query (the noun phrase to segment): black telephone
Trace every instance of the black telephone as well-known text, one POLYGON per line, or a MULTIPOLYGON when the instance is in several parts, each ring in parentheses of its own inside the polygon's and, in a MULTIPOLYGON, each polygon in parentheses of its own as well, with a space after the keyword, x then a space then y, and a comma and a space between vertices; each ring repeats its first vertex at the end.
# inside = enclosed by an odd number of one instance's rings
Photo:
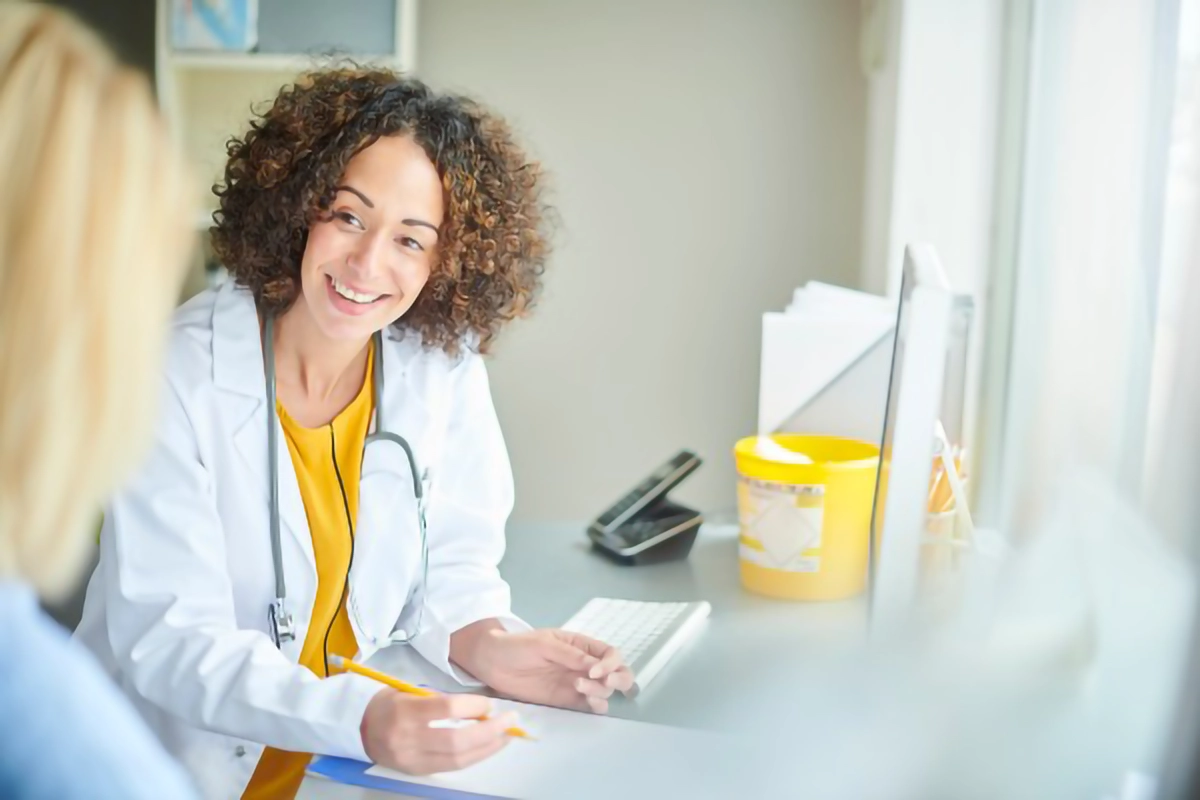
POLYGON ((694 452, 683 450, 658 468, 631 491, 599 515, 588 527, 587 534, 596 549, 619 563, 628 565, 650 563, 686 557, 693 545, 703 519, 700 512, 670 501, 666 495, 700 466, 701 460, 694 452))

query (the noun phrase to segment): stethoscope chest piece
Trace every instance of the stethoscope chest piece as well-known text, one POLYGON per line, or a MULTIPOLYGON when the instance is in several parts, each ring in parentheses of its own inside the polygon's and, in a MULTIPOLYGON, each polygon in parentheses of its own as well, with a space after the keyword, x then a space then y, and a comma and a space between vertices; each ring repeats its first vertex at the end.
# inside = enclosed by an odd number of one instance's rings
POLYGON ((277 647, 286 642, 291 642, 295 640, 295 627, 292 615, 285 609, 284 598, 277 598, 271 605, 269 611, 269 619, 272 638, 277 647))

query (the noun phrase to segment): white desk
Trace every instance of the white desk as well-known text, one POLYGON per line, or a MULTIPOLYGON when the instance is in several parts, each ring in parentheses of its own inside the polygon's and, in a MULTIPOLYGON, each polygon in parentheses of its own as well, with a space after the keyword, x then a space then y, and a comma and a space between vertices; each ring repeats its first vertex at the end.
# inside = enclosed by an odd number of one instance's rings
MULTIPOLYGON (((514 527, 503 571, 513 587, 515 611, 537 626, 557 626, 594 595, 653 600, 708 600, 714 608, 706 630, 675 657, 637 702, 613 703, 613 715, 677 726, 710 729, 728 734, 739 745, 713 759, 722 770, 767 776, 744 791, 716 793, 707 785, 662 796, 919 800, 931 797, 1101 797, 1114 795, 1126 769, 1153 773, 1171 720, 1197 593, 1193 565, 1165 548, 1117 503, 1118 493, 1084 484, 1064 521, 1047 529, 1022 563, 1027 578, 1004 586, 1008 610, 987 625, 988 637, 954 653, 935 651, 932 658, 915 659, 909 651, 867 653, 862 649, 867 611, 863 600, 826 604, 776 602, 744 593, 737 580, 736 536, 732 530, 704 530, 687 561, 644 567, 619 567, 589 552, 580 525, 514 527)), ((300 797, 386 800, 388 796, 309 779, 300 797)), ((646 796, 634 790, 608 794, 626 800, 646 796)), ((638 767, 619 764, 606 771, 638 767)))
MULTIPOLYGON (((738 576, 736 532, 731 528, 703 529, 688 559, 657 565, 629 567, 617 565, 592 552, 580 525, 520 525, 510 529, 502 572, 512 586, 514 611, 535 627, 553 627, 563 623, 592 596, 661 601, 709 600, 713 610, 705 629, 680 651, 636 701, 614 700, 611 715, 670 725, 705 729, 734 734, 752 730, 756 722, 777 713, 780 689, 794 681, 797 664, 843 655, 862 641, 866 623, 866 604, 861 600, 822 604, 776 601, 751 595, 741 589, 738 576), (720 688, 737 685, 736 694, 723 693, 720 688)), ((308 778, 298 796, 307 800, 346 798, 381 800, 395 796, 308 778)))

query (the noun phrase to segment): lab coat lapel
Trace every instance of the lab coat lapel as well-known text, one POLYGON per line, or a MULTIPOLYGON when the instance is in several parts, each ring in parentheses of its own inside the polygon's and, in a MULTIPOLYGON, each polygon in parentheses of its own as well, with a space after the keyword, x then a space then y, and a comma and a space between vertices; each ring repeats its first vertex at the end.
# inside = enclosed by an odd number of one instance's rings
MULTIPOLYGON (((230 421, 236 448, 244 463, 246 479, 257 485, 265 507, 269 505, 268 420, 262 346, 258 319, 252 297, 248 290, 227 284, 222 287, 214 312, 213 329, 214 384, 221 392, 222 416, 230 421)), ((315 560, 309 528, 293 465, 281 425, 276 419, 280 525, 286 554, 286 540, 289 536, 315 572, 315 560)))

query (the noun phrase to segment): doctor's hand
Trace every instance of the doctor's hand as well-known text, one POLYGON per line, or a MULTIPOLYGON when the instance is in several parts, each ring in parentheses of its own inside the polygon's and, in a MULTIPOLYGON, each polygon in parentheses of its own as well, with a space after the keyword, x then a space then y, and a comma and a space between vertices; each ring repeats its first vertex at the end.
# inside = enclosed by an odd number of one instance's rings
POLYGON ((510 738, 504 731, 517 723, 516 715, 510 712, 488 720, 448 727, 430 727, 431 723, 442 720, 473 720, 488 714, 491 704, 487 698, 466 694, 448 694, 429 698, 404 694, 389 688, 381 690, 369 702, 360 727, 364 750, 374 763, 414 775, 423 775, 465 768, 492 755, 504 747, 510 738))
POLYGON ((553 629, 547 629, 524 632, 508 632, 496 624, 474 631, 471 625, 454 635, 469 635, 464 646, 453 648, 464 656, 462 661, 455 657, 456 663, 501 694, 526 702, 604 713, 608 711, 608 698, 617 690, 628 694, 633 687, 634 676, 616 649, 604 643, 581 634, 553 629))

